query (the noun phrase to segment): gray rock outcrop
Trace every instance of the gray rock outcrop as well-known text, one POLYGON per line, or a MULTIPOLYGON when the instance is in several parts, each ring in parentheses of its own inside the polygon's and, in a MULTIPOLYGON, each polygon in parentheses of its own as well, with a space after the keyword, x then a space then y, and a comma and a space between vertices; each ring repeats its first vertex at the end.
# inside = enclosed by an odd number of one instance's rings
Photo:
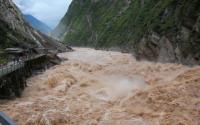
POLYGON ((21 12, 20 11, 11 0, 0 0, 0 49, 3 49, 9 47, 29 48, 43 48, 54 49, 60 51, 65 51, 65 47, 57 41, 45 35, 34 29, 25 21, 21 12))

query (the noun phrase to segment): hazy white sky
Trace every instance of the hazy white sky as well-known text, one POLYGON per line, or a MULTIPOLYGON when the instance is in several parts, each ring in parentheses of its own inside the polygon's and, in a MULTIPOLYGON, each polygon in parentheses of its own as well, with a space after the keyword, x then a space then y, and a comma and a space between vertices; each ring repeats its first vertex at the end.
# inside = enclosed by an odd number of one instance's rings
POLYGON ((13 0, 13 1, 21 10, 24 14, 29 14, 35 17, 45 23, 52 28, 53 28, 58 24, 60 20, 64 15, 66 12, 72 0, 13 0))

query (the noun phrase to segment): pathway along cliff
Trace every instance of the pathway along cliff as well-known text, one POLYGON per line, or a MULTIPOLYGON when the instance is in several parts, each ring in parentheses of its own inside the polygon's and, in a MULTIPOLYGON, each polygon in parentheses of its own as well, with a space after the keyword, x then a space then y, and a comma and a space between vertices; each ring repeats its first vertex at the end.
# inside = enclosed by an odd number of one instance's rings
POLYGON ((117 52, 95 50, 84 48, 76 48, 74 52, 64 53, 60 54, 60 57, 68 59, 61 64, 53 67, 42 74, 33 77, 28 80, 28 87, 23 94, 22 98, 8 101, 1 101, 0 110, 6 113, 19 125, 102 125, 200 125, 200 67, 191 67, 175 64, 165 64, 146 62, 145 61, 141 62, 136 61, 131 55, 117 52))

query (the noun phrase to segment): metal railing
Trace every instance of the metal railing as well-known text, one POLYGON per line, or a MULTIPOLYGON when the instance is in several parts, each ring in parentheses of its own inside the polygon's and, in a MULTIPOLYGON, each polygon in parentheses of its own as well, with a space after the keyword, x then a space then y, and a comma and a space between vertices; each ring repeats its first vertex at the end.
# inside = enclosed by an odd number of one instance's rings
POLYGON ((5 75, 10 73, 18 69, 23 67, 24 66, 26 61, 31 60, 33 60, 41 57, 45 55, 46 54, 38 54, 40 55, 35 55, 29 56, 25 58, 21 59, 17 61, 12 61, 8 63, 5 65, 0 66, 0 78, 5 75))
POLYGON ((14 71, 24 66, 24 61, 20 60, 21 61, 14 61, 10 62, 6 65, 5 66, 1 66, 0 71, 0 77, 1 77, 14 71))

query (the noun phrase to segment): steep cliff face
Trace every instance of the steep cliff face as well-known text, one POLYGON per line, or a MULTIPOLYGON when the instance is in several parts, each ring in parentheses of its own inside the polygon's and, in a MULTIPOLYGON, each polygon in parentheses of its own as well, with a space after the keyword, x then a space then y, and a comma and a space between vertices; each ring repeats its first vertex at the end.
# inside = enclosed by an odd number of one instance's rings
POLYGON ((67 13, 53 32, 54 36, 59 38, 68 43, 79 46, 93 46, 99 48, 104 48, 117 47, 124 50, 133 52, 138 59, 147 59, 152 61, 171 62, 180 62, 186 64, 200 64, 200 7, 200 0, 167 0, 163 1, 159 0, 85 0, 87 1, 79 0, 73 0, 73 1, 67 13))
POLYGON ((53 39, 42 34, 38 31, 32 28, 29 24, 25 22, 23 16, 20 11, 14 4, 11 0, 0 0, 0 49, 4 49, 8 47, 12 47, 29 48, 46 48, 57 49, 61 51, 64 51, 65 49, 59 42, 53 39))

